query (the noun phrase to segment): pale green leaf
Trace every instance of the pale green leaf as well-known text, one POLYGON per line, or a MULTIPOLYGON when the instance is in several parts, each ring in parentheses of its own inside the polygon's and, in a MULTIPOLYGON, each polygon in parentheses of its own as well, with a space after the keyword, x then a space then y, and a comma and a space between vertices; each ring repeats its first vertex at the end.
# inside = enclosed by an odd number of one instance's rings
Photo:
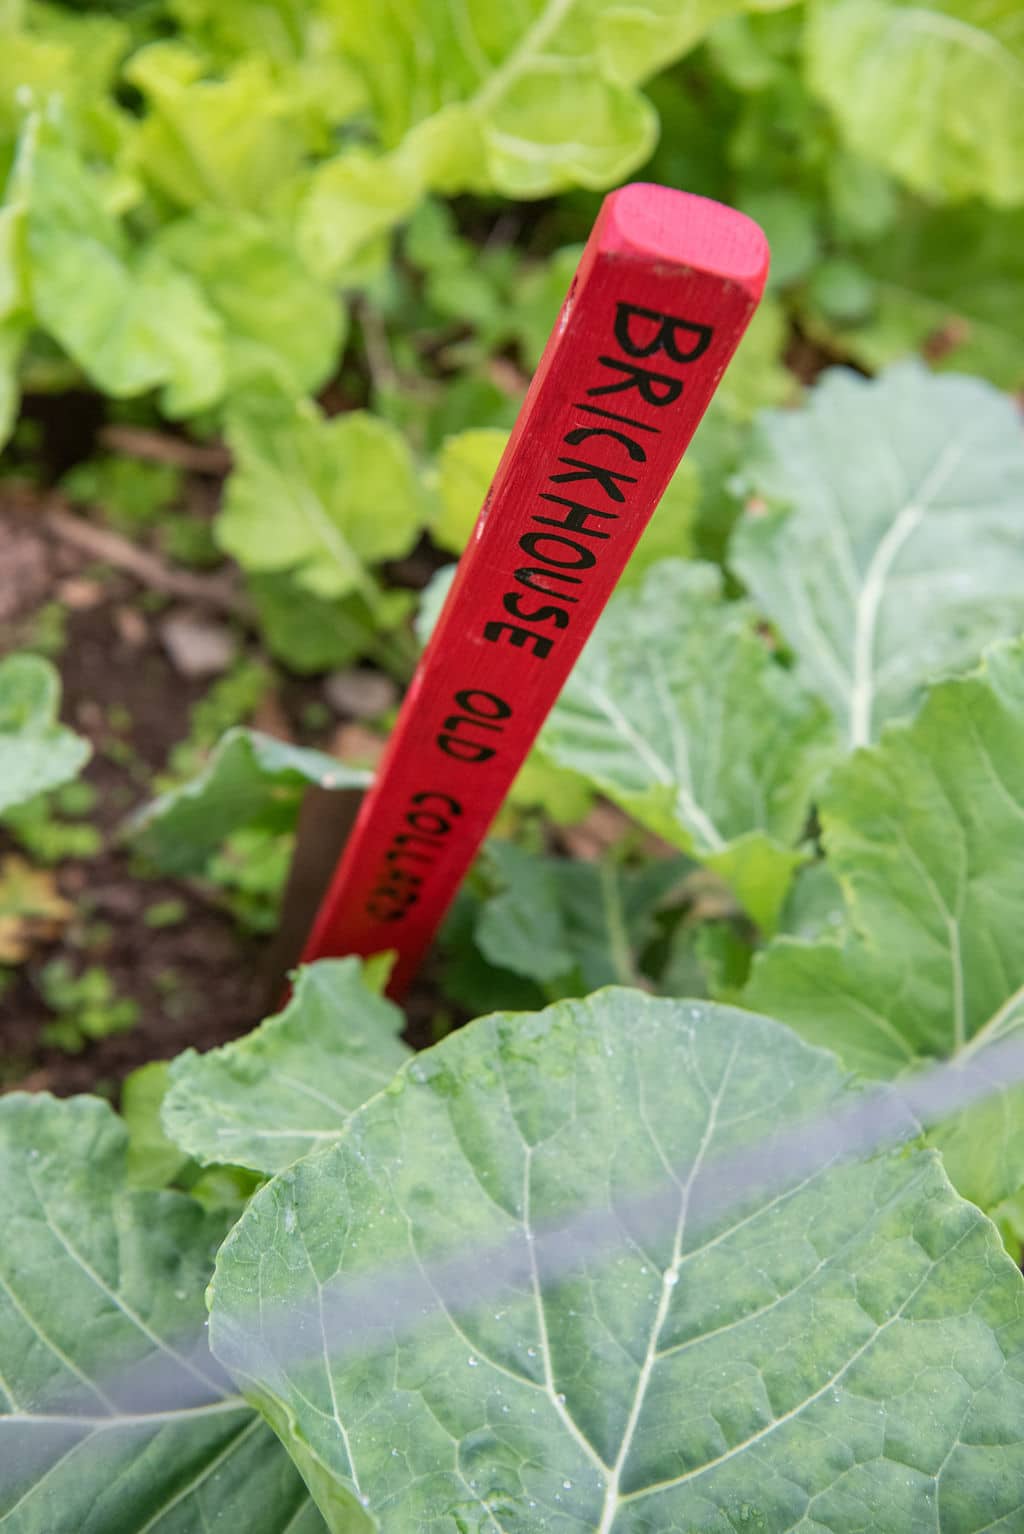
POLYGON ((212 1289, 212 1345, 303 1466, 334 1534, 349 1530, 348 1511, 329 1496, 359 1497, 383 1534, 416 1529, 631 1534, 643 1531, 865 1529, 931 1534, 1013 1525, 1024 1475, 1024 1284, 989 1221, 953 1192, 935 1155, 903 1145, 855 1165, 830 1161, 714 1207, 701 1174, 807 1117, 840 1114, 856 1100, 833 1055, 811 1049, 773 1020, 616 989, 534 1015, 500 1015, 469 1025, 403 1069, 393 1086, 356 1113, 338 1143, 299 1162, 256 1195, 220 1253, 212 1289), (373 1298, 378 1282, 397 1295, 393 1325, 365 1329, 345 1311, 351 1281, 373 1298), (553 1226, 587 1219, 621 1232, 613 1246, 575 1248, 553 1226))
POLYGON ((298 971, 292 995, 284 1010, 239 1040, 201 1055, 190 1049, 171 1063, 169 1088, 162 1110, 164 1127, 173 1142, 203 1164, 228 1163, 272 1175, 312 1149, 339 1137, 353 1111, 388 1084, 410 1053, 399 1037, 405 1021, 400 1011, 373 991, 357 959, 324 960, 298 971))
POLYGON ((651 571, 641 589, 616 596, 582 654, 540 738, 544 749, 556 762, 574 769, 651 830, 721 873, 756 920, 771 928, 799 855, 792 847, 802 832, 814 785, 832 740, 821 709, 776 661, 758 632, 755 616, 746 604, 721 602, 719 573, 711 567, 665 561, 651 571))
POLYGON ((322 276, 337 277, 380 236, 386 234, 414 211, 425 192, 422 177, 398 154, 383 157, 360 149, 351 149, 316 166, 300 198, 296 230, 297 246, 312 269, 322 276))
POLYGON ((852 148, 897 176, 928 199, 958 201, 977 194, 997 205, 1010 206, 1024 202, 1024 58, 1019 9, 1013 0, 933 0, 927 4, 902 3, 898 0, 811 0, 805 48, 810 87, 829 105, 852 148))
POLYGON ((161 1123, 161 1107, 169 1085, 169 1062, 155 1059, 132 1071, 122 1085, 120 1107, 123 1120, 128 1133, 125 1170, 128 1184, 134 1188, 160 1189, 173 1183, 188 1161, 187 1155, 165 1135, 161 1123))
POLYGON ((234 397, 248 387, 269 385, 295 397, 318 390, 335 368, 344 335, 344 312, 336 293, 306 270, 291 244, 256 218, 242 213, 205 209, 190 218, 176 221, 162 231, 155 244, 172 264, 193 279, 223 323, 227 391, 234 397))
POLYGON ((19 161, 18 194, 25 202, 25 237, 30 305, 37 321, 102 391, 119 399, 160 387, 165 411, 172 416, 186 415, 213 404, 224 391, 223 326, 192 280, 169 263, 156 247, 133 249, 118 219, 105 202, 103 181, 59 132, 48 124, 29 125, 19 161))
POLYGON ((1024 628, 1024 545, 1020 538, 1024 477, 1024 439, 1013 403, 979 380, 935 376, 908 362, 872 382, 840 369, 826 374, 801 410, 764 416, 758 446, 743 475, 756 499, 734 535, 730 561, 793 651, 802 681, 827 701, 853 746, 872 740, 885 719, 911 711, 926 679, 971 665, 989 641, 1024 628))
POLYGON ((70 780, 84 765, 90 754, 90 744, 57 721, 61 682, 51 663, 33 655, 19 654, 0 660, 0 813, 70 780))
POLYGON ((146 96, 149 109, 132 144, 132 163, 165 198, 187 209, 207 203, 226 209, 264 211, 276 190, 296 174, 302 159, 302 140, 296 125, 296 107, 273 81, 265 60, 258 55, 243 57, 222 80, 203 80, 204 65, 200 56, 179 42, 161 41, 137 51, 125 69, 126 78, 146 96))
POLYGON ((384 421, 360 411, 327 419, 309 405, 293 406, 280 399, 232 418, 227 435, 236 461, 217 526, 218 542, 246 568, 255 571, 292 571, 297 581, 319 597, 338 597, 367 588, 367 565, 408 553, 426 518, 426 502, 417 480, 409 451, 401 435, 384 421))
POLYGON ((442 548, 457 555, 463 552, 484 502, 508 439, 508 433, 494 428, 477 428, 467 430, 446 438, 438 458, 438 508, 430 526, 431 537, 442 548))
POLYGON ((180 1193, 131 1191, 125 1177, 126 1130, 107 1105, 96 1098, 16 1094, 0 1100, 0 1179, 4 1188, 6 1228, 0 1254, 0 1430, 4 1470, 0 1490, 0 1523, 12 1534, 184 1534, 242 1523, 251 1534, 314 1534, 323 1528, 300 1478, 266 1426, 230 1388, 205 1346, 203 1295, 225 1222, 180 1193))
POLYGON ((316 750, 289 745, 259 731, 237 727, 225 732, 202 771, 193 779, 161 795, 134 816, 128 828, 142 850, 165 872, 198 872, 231 832, 250 827, 276 831, 293 829, 306 788, 311 785, 338 790, 366 789, 372 775, 316 750))
MULTIPOLYGON (((1019 940, 1021 906, 1024 901, 1024 644, 1019 642, 992 650, 979 673, 935 685, 912 725, 890 725, 875 748, 859 752, 834 772, 819 803, 829 867, 842 886, 847 908, 845 927, 812 941, 780 937, 756 961, 747 997, 752 1007, 786 1019, 812 1042, 834 1048, 849 1066, 874 1075, 893 1075, 931 1058, 976 1058, 986 1045, 1024 1030, 1024 951, 1019 940)), ((946 1130, 942 1135, 951 1177, 963 1193, 988 1208, 1024 1185, 1024 1096, 1019 1089, 999 1095, 946 1130)))
POLYGON ((584 819, 593 802, 594 794, 586 778, 552 762, 540 747, 535 745, 517 774, 509 790, 507 804, 513 809, 541 809, 547 818, 559 825, 572 825, 584 819))
POLYGON ((250 575, 249 588, 258 612, 263 639, 272 654, 300 674, 319 673, 339 668, 362 656, 375 655, 383 660, 390 651, 389 635, 406 621, 415 605, 415 594, 402 588, 385 588, 369 578, 358 590, 336 599, 318 598, 286 573, 269 572, 250 575))
POLYGON ((657 131, 656 115, 636 84, 694 46, 718 18, 746 8, 741 0, 702 0, 682 8, 672 0, 527 0, 514 6, 496 7, 491 0, 470 0, 454 9, 431 0, 335 0, 334 12, 342 21, 343 46, 367 80, 382 141, 394 153, 384 172, 414 164, 424 184, 447 191, 496 190, 512 197, 539 197, 572 184, 601 189, 623 180, 651 152, 657 131))

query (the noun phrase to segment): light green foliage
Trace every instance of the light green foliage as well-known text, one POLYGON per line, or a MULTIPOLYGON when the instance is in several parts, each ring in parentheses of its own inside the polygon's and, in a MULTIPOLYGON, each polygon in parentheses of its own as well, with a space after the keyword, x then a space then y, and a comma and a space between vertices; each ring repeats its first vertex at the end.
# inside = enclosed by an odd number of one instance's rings
POLYGON ((291 831, 281 831, 256 824, 245 826, 229 834, 220 849, 208 858, 203 877, 219 888, 225 904, 239 928, 247 932, 271 934, 277 929, 280 915, 280 905, 293 855, 294 837, 291 831))
POLYGON ((828 702, 852 746, 868 743, 885 720, 911 710, 926 679, 973 664, 987 642, 1024 626, 1024 557, 1018 537, 1024 478, 1024 439, 1013 403, 976 379, 931 376, 916 364, 902 364, 872 382, 842 370, 827 374, 801 411, 766 415, 755 454, 743 474, 748 488, 758 499, 736 531, 730 561, 793 651, 802 681, 828 702))
POLYGON ((54 126, 37 120, 28 124, 7 196, 23 202, 25 279, 31 309, 40 327, 53 337, 101 390, 117 398, 161 388, 163 409, 171 417, 189 414, 215 403, 224 391, 225 379, 221 326, 196 285, 153 247, 133 249, 111 204, 117 200, 118 187, 88 165, 73 143, 54 126))
POLYGON ((101 966, 90 966, 75 975, 67 959, 55 958, 45 965, 39 976, 39 988, 44 1001, 56 1016, 41 1027, 42 1041, 71 1053, 79 1053, 89 1040, 97 1040, 133 1027, 139 1018, 139 1004, 130 998, 119 997, 110 974, 101 966))
POLYGON ((127 1184, 134 1188, 162 1189, 175 1182, 188 1163, 189 1157, 165 1135, 161 1122, 161 1108, 168 1089, 169 1061, 157 1060, 137 1068, 126 1077, 121 1090, 121 1115, 128 1134, 125 1167, 127 1184))
POLYGON ((271 652, 292 670, 304 675, 338 668, 362 656, 370 656, 402 678, 415 661, 414 643, 396 631, 409 616, 416 601, 413 594, 401 589, 384 589, 368 576, 359 589, 341 598, 327 599, 317 597, 287 573, 250 574, 250 590, 257 607, 264 638, 271 652))
POLYGON ((133 55, 124 73, 127 80, 144 94, 150 108, 132 144, 132 163, 160 194, 178 207, 192 208, 209 202, 232 211, 260 210, 298 169, 303 141, 297 129, 295 105, 274 87, 267 64, 258 56, 240 59, 220 80, 203 79, 203 61, 191 48, 171 41, 152 44, 133 55))
POLYGON ((217 526, 220 545, 252 571, 291 571, 301 586, 322 598, 336 598, 368 588, 367 565, 408 553, 425 521, 426 507, 407 447, 399 434, 382 421, 361 411, 327 419, 308 405, 292 409, 279 399, 232 421, 227 435, 236 461, 217 526))
POLYGON ((929 199, 959 200, 977 194, 1000 206, 1024 203, 1024 56, 1017 8, 1012 0, 950 0, 920 6, 893 0, 810 0, 806 41, 808 75, 812 88, 829 104, 852 148, 885 167, 929 199))
POLYGON ((431 536, 441 548, 458 555, 465 549, 508 439, 508 433, 491 428, 478 428, 466 430, 446 439, 438 458, 438 509, 430 524, 431 536))
POLYGON ((298 1475, 270 1432, 238 1396, 232 1395, 205 1346, 203 1292, 226 1222, 181 1193, 133 1191, 124 1170, 128 1133, 107 1105, 87 1096, 60 1102, 45 1094, 15 1094, 0 1099, 0 1176, 5 1192, 7 1236, 0 1248, 0 1426, 4 1468, 0 1498, 0 1518, 11 1534, 182 1534, 242 1518, 251 1534, 317 1534, 318 1520, 298 1475), (150 1381, 140 1405, 131 1383, 141 1377, 150 1381))
POLYGON ((405 1022, 400 1011, 377 994, 380 966, 363 971, 357 959, 325 960, 298 971, 292 996, 283 1011, 240 1040, 201 1055, 190 1049, 173 1062, 162 1111, 164 1128, 172 1141, 202 1164, 230 1163, 271 1175, 323 1143, 338 1138, 353 1111, 387 1084, 410 1053, 398 1036, 405 1022))
POLYGON ((857 250, 858 266, 871 290, 864 315, 810 314, 809 328, 838 345, 872 371, 928 344, 934 366, 981 374, 1007 390, 1024 386, 1024 312, 1018 299, 1024 270, 1024 212, 997 213, 977 203, 949 211, 907 211, 882 242, 857 250))
POLYGON ((199 871, 231 832, 246 827, 280 831, 293 829, 305 789, 311 784, 337 789, 366 788, 371 776, 363 770, 349 767, 318 751, 291 746, 261 732, 236 727, 225 734, 198 777, 166 792, 135 815, 130 828, 141 849, 163 870, 173 872, 199 871))
POLYGON ((225 387, 231 401, 237 401, 249 389, 270 388, 295 397, 314 392, 329 378, 345 335, 344 312, 332 288, 312 275, 286 237, 251 215, 205 208, 192 217, 175 221, 164 230, 155 245, 169 260, 195 280, 224 326, 225 387))
MULTIPOLYGON (((859 753, 834 772, 820 804, 829 867, 841 884, 847 907, 846 925, 831 935, 778 938, 756 962, 748 995, 750 1005, 785 1019, 813 1042, 835 1049, 851 1067, 876 1075, 897 1074, 932 1058, 967 1059, 1024 1028, 1024 960, 1017 937, 1024 884, 1024 649, 1020 642, 992 650, 978 674, 934 685, 913 724, 889 726, 877 747, 859 753)), ((963 1193, 988 1208, 1024 1186, 1024 1140, 1021 1092, 1002 1092, 943 1131, 941 1138, 951 1176, 963 1193)))
POLYGON ((683 10, 666 0, 638 4, 636 0, 534 0, 504 9, 473 0, 455 12, 434 0, 336 0, 334 12, 342 18, 344 45, 368 83, 380 134, 385 146, 401 146, 382 168, 384 175, 414 168, 426 183, 446 191, 492 189, 515 197, 538 197, 572 184, 601 188, 621 180, 645 158, 655 139, 657 119, 635 84, 692 47, 717 17, 742 7, 727 0, 708 0, 683 10))
POLYGON ((114 454, 105 454, 78 464, 62 478, 61 487, 71 500, 95 508, 114 526, 129 532, 148 527, 158 520, 180 496, 182 472, 170 464, 155 463, 114 454))
POLYGON ((587 645, 541 735, 542 746, 555 761, 577 771, 651 830, 721 873, 756 920, 771 929, 800 854, 793 848, 804 827, 812 792, 830 751, 831 735, 822 712, 771 655, 748 605, 721 601, 719 573, 711 567, 665 560, 650 572, 641 591, 615 597, 587 645))
POLYGON ((12 655, 0 661, 0 813, 72 778, 87 761, 91 751, 87 742, 57 722, 61 684, 51 663, 33 655, 12 655))
POLYGON ((0 816, 0 822, 34 861, 49 865, 57 864, 67 858, 89 858, 98 853, 103 844, 102 833, 87 818, 96 805, 96 792, 90 784, 72 779, 53 791, 42 793, 8 808, 0 816))
POLYGON ((211 1344, 302 1465, 330 1527, 342 1534, 363 1501, 365 1525, 388 1531, 435 1527, 560 1529, 576 1534, 752 1525, 776 1534, 800 1528, 977 1529, 1014 1515, 1024 1464, 1024 1363, 1019 1346, 1024 1287, 989 1222, 955 1195, 933 1155, 902 1146, 862 1163, 822 1166, 744 1188, 737 1203, 709 1200, 700 1173, 810 1115, 836 1115, 854 1100, 833 1056, 809 1048, 776 1023, 717 1006, 672 1002, 614 990, 530 1016, 497 1015, 463 1029, 405 1067, 393 1087, 355 1114, 338 1143, 301 1161, 258 1193, 220 1252, 212 1290, 211 1344), (393 1328, 365 1330, 345 1319, 345 1281, 386 1290, 406 1274, 410 1293, 395 1305, 393 1328), (609 1246, 577 1249, 551 1228, 580 1216, 607 1223, 609 1246), (472 1257, 487 1290, 477 1298, 472 1257))

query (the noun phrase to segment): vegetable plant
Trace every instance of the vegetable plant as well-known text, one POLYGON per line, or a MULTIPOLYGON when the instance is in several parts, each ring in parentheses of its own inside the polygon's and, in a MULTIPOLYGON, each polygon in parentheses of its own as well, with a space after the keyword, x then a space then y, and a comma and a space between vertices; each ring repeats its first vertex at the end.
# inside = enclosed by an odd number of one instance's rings
MULTIPOLYGON (((229 631, 229 670, 188 697, 187 722, 155 768, 61 700, 84 628, 72 605, 38 604, 0 660, 0 994, 47 984, 55 1036, 88 1064, 100 1035, 133 1025, 136 1004, 98 961, 48 952, 79 903, 68 864, 127 868, 149 943, 188 928, 200 899, 270 940, 299 815, 308 798, 365 789, 373 772, 322 723, 324 673, 373 666, 405 685, 438 612, 604 190, 634 175, 723 199, 759 219, 773 248, 769 294, 459 895, 408 1015, 387 998, 390 954, 303 966, 273 1015, 220 1047, 175 1049, 90 1096, 19 1090, 0 1095, 0 1526, 11 1534, 659 1534, 1024 1530, 1024 1077, 1003 1051, 1024 1029, 1024 594, 1020 280, 1024 195, 1020 29, 1007 7, 869 0, 673 5, 661 0, 307 0, 119 0, 104 8, 20 0, 0 8, 0 421, 5 485, 52 529, 54 511, 173 578, 137 604, 154 628, 185 589, 229 631), (113 829, 91 822, 118 747, 134 781, 113 829), (77 398, 100 422, 53 458, 44 439, 77 398), (940 1072, 945 1111, 908 1107, 920 1072, 940 1072)), ((201 1045, 218 1019, 180 964, 169 972, 201 1045)))

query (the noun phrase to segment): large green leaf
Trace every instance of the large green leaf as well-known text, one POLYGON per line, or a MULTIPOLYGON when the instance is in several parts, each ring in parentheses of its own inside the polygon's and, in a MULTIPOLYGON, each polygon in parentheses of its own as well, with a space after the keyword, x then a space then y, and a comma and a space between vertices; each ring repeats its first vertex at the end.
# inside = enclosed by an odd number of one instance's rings
POLYGON ((263 733, 238 727, 225 732, 200 775, 182 785, 169 790, 141 810, 129 825, 143 851, 163 870, 178 873, 199 871, 231 832, 247 827, 284 831, 294 827, 305 790, 311 785, 340 790, 366 788, 372 776, 364 770, 348 766, 319 751, 289 745, 263 733))
POLYGON ((222 322, 193 281, 154 247, 133 248, 109 202, 113 192, 60 130, 38 120, 28 125, 7 196, 25 204, 25 240, 30 304, 37 321, 101 390, 117 398, 161 388, 163 409, 174 417, 210 406, 221 396, 225 383, 222 322))
POLYGON ((344 333, 343 310, 333 289, 315 278, 303 265, 291 244, 261 221, 242 213, 205 209, 189 218, 175 221, 162 232, 155 246, 200 286, 206 300, 223 321, 227 392, 233 397, 248 387, 268 384, 296 397, 320 388, 335 367, 344 333))
POLYGON ((212 1346, 289 1445, 337 1534, 360 1501, 383 1534, 414 1529, 629 1534, 643 1531, 865 1529, 927 1534, 1014 1526, 1024 1474, 1024 1284, 988 1220, 953 1192, 934 1154, 901 1146, 862 1163, 799 1168, 774 1181, 754 1178, 723 1205, 709 1197, 719 1157, 745 1154, 787 1125, 844 1112, 856 1099, 836 1062, 769 1019, 614 989, 534 1015, 499 1015, 470 1025, 406 1066, 393 1087, 355 1114, 339 1143, 298 1163, 256 1195, 220 1252, 212 1290, 212 1346), (607 1243, 574 1244, 558 1226, 610 1232, 607 1243))
POLYGON ((11 655, 0 662, 0 813, 74 777, 90 756, 90 744, 57 721, 60 698, 60 679, 50 663, 34 655, 11 655))
POLYGON ((410 1053, 398 1037, 405 1022, 402 1013, 370 988, 356 959, 326 960, 298 971, 293 995, 283 1011, 240 1040, 201 1055, 190 1049, 173 1062, 161 1116, 169 1137, 202 1164, 230 1163, 271 1175, 325 1141, 338 1138, 353 1111, 386 1086, 410 1053))
POLYGON ((1018 7, 1010 0, 943 0, 926 4, 902 0, 811 0, 806 41, 809 80, 813 90, 829 104, 851 146, 930 199, 962 200, 978 193, 997 205, 1010 206, 1024 201, 1024 59, 1018 7))
POLYGON ((641 589, 616 596, 581 656, 542 734, 542 745, 554 760, 582 774, 650 829, 720 872, 757 920, 771 928, 799 855, 792 850, 807 817, 811 792, 832 739, 822 710, 777 663, 759 633, 755 614, 746 604, 721 602, 719 573, 710 566, 665 561, 651 571, 641 589))
POLYGON ((362 411, 327 419, 308 404, 295 406, 284 400, 270 400, 231 421, 227 435, 237 464, 227 484, 225 500, 217 525, 218 540, 244 567, 257 572, 291 570, 301 584, 319 597, 334 598, 368 587, 367 565, 408 553, 426 517, 427 508, 406 444, 395 428, 362 411))
MULTIPOLYGON (((848 934, 809 942, 782 936, 756 960, 748 995, 750 1006, 787 1020, 813 1042, 833 1047, 850 1066, 875 1075, 894 1075, 928 1058, 970 1059, 995 1041, 1024 1030, 1024 949, 1020 942, 1020 913, 1024 897, 1024 642, 993 649, 978 674, 935 685, 913 724, 889 726, 877 747, 857 753, 831 776, 820 805, 828 862, 846 895, 848 934)), ((944 1135, 951 1175, 961 1191, 987 1208, 1024 1186, 1024 1094, 1018 1089, 994 1100, 944 1135)))
POLYGON ((382 142, 427 182, 446 190, 496 190, 515 197, 538 197, 572 184, 604 189, 622 179, 649 154, 656 135, 656 116, 636 84, 695 45, 716 19, 747 7, 739 0, 700 0, 686 7, 667 0, 531 0, 500 8, 488 0, 469 0, 455 9, 433 0, 334 0, 333 13, 342 20, 343 45, 368 81, 382 142))
POLYGON ((887 718, 910 712, 926 679, 975 663, 986 643, 1024 628, 1024 544, 1020 537, 1024 475, 1024 439, 1013 403, 980 380, 934 375, 909 362, 870 382, 842 369, 828 372, 800 411, 768 414, 744 478, 756 498, 735 533, 730 561, 792 649, 803 681, 828 702, 853 746, 869 742, 887 718))
POLYGON ((193 207, 208 203, 225 209, 263 211, 276 190, 298 172, 303 150, 297 107, 274 83, 265 60, 258 55, 244 55, 222 80, 203 80, 204 64, 199 54, 177 42, 158 42, 135 53, 125 71, 128 80, 146 96, 149 107, 132 147, 132 162, 160 193, 175 205, 193 207))
POLYGON ((323 1534, 323 1525, 292 1465, 260 1418, 231 1389, 205 1345, 203 1295, 224 1223, 182 1193, 131 1191, 125 1180, 126 1131, 108 1105, 92 1097, 59 1102, 47 1095, 14 1094, 0 1100, 0 1178, 4 1187, 5 1235, 0 1250, 0 1432, 4 1469, 0 1484, 0 1522, 9 1534, 195 1534, 199 1530, 242 1525, 254 1534, 323 1534))

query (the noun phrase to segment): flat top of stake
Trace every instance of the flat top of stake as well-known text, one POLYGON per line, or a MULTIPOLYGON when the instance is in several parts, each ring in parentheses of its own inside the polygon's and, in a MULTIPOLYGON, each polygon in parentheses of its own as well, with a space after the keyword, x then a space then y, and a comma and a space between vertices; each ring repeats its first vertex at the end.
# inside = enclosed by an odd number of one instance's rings
POLYGON ((750 290, 753 296, 760 297, 769 264, 769 246, 763 232, 753 220, 737 210, 696 195, 649 183, 632 183, 612 193, 605 200, 601 216, 601 249, 610 253, 619 253, 680 268, 690 268, 712 272, 750 290))

